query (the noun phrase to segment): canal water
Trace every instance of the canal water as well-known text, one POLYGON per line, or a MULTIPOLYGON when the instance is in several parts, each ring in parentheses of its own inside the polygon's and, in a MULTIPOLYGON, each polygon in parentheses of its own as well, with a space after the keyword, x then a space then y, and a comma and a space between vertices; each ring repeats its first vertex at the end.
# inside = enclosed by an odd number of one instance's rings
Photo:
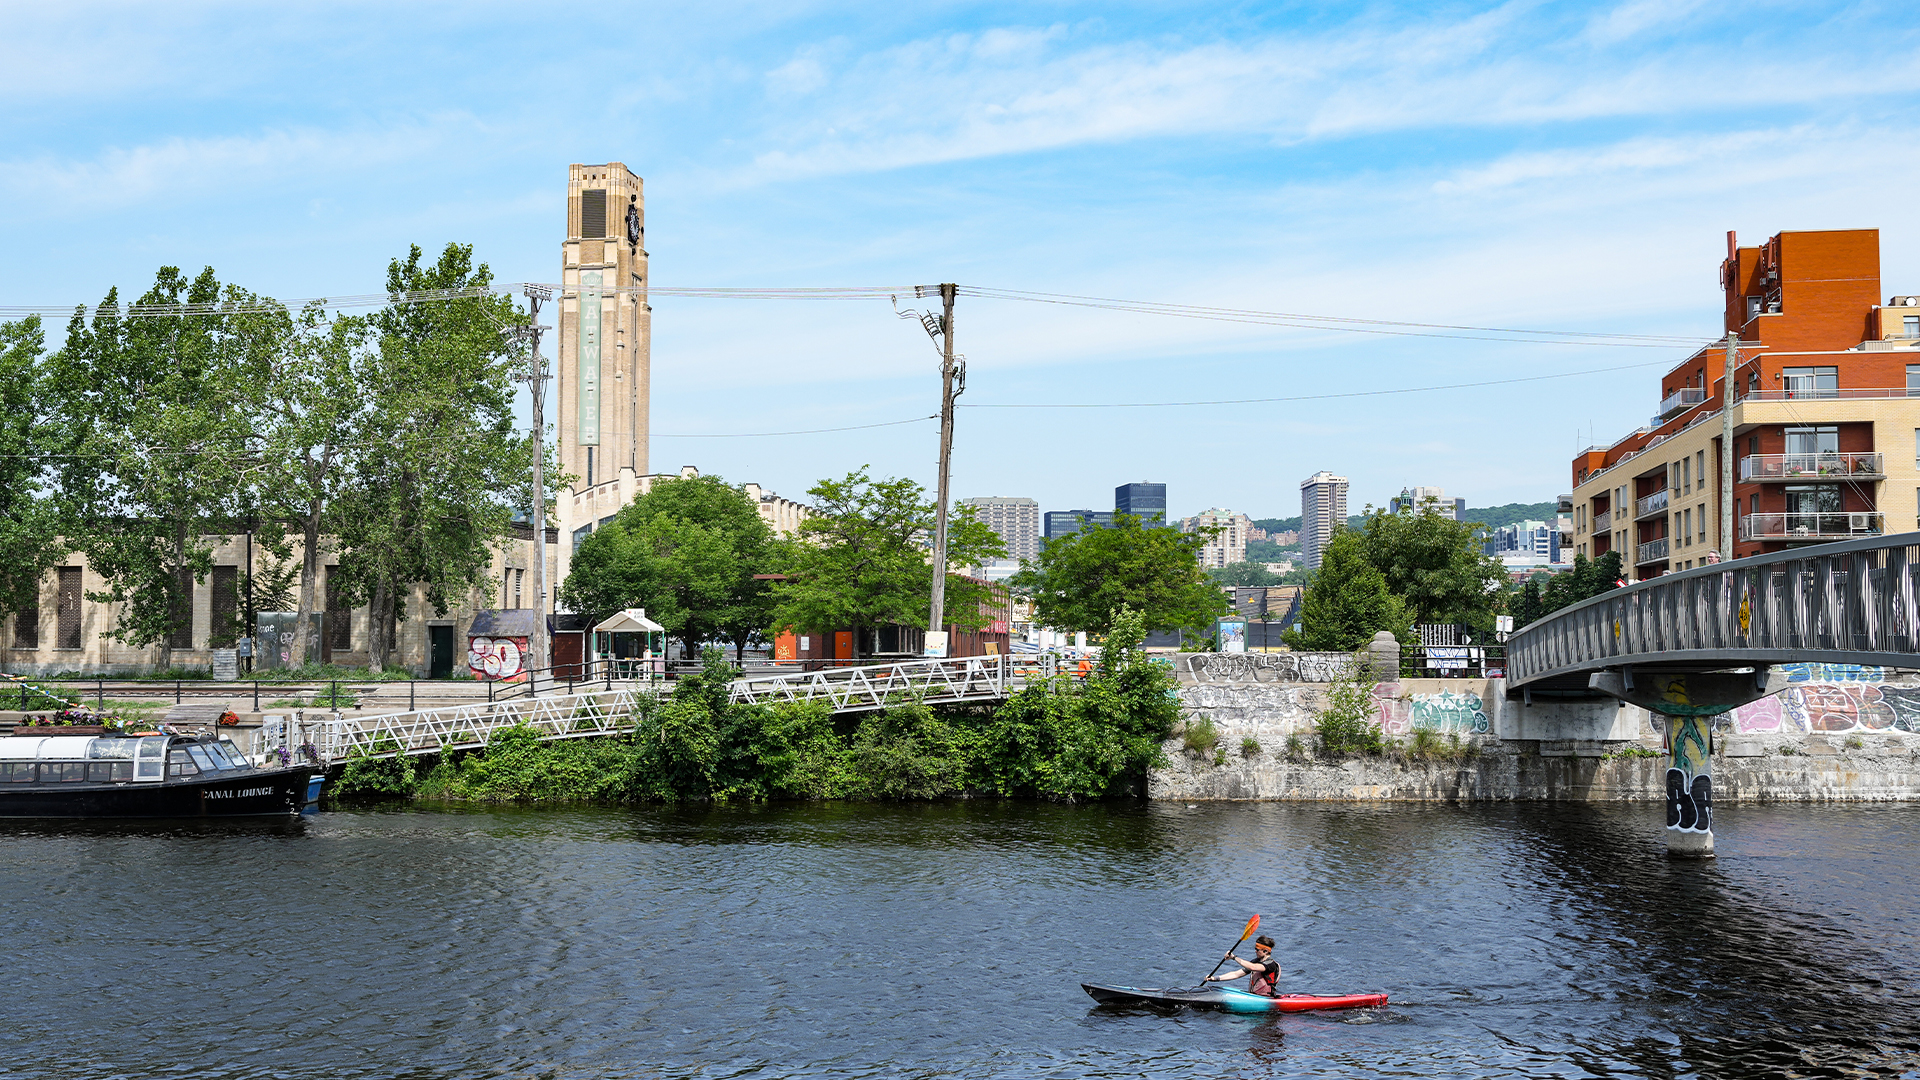
POLYGON ((1664 857, 1658 806, 1090 805, 978 802, 907 806, 815 805, 689 810, 386 809, 324 813, 287 826, 0 826, 0 902, 6 938, 0 1077, 1117 1077, 1703 1077, 1920 1075, 1920 806, 1718 807, 1719 859, 1679 864, 1664 857), (1254 912, 1275 938, 1290 992, 1388 991, 1388 1009, 1259 1017, 1099 1008, 1078 987, 1082 979, 1145 986, 1195 985, 1254 912))

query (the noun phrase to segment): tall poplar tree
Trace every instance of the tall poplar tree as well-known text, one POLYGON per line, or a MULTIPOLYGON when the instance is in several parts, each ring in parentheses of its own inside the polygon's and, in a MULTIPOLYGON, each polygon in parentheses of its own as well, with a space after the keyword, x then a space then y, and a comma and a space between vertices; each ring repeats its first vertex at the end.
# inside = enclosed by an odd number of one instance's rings
POLYGON ((67 537, 51 490, 50 458, 58 434, 40 386, 45 336, 38 316, 15 322, 0 322, 0 616, 38 609, 39 586, 49 570, 67 555, 67 537))

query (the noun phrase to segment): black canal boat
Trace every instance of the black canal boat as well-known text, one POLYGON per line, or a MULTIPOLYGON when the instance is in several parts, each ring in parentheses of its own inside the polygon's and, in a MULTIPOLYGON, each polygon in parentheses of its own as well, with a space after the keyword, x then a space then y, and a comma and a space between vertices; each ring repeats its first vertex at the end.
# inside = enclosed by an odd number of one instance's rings
POLYGON ((263 768, 251 764, 231 742, 204 735, 46 735, 50 729, 27 727, 0 741, 0 818, 170 818, 292 816, 317 800, 322 771, 307 765, 263 768))

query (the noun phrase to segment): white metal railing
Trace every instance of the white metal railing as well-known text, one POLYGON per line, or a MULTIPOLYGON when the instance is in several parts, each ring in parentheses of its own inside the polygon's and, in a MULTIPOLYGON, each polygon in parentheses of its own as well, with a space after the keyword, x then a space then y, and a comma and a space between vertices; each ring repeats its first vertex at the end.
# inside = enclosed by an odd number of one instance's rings
POLYGON ((1736 401, 1794 401, 1815 399, 1822 400, 1844 399, 1848 400, 1920 397, 1920 390, 1913 390, 1903 387, 1890 388, 1820 388, 1770 389, 1750 391, 1736 394, 1736 401))
POLYGON ((323 765, 357 755, 423 754, 483 746, 499 730, 520 725, 532 727, 548 740, 614 734, 633 726, 637 704, 654 692, 637 684, 616 684, 610 689, 603 687, 575 694, 558 694, 369 716, 334 719, 283 720, 277 727, 262 730, 263 748, 269 752, 284 750, 292 757, 301 757, 304 743, 323 765))
POLYGON ((1686 409, 1703 403, 1707 397, 1706 390, 1698 387, 1684 387, 1662 399, 1658 412, 1657 420, 1664 420, 1686 409))
POLYGON ((1636 500, 1636 518, 1642 518, 1656 514, 1665 512, 1669 504, 1670 494, 1668 489, 1663 486, 1660 490, 1636 500))
POLYGON ((1872 452, 1862 453, 1827 452, 1810 454, 1749 455, 1741 460, 1740 477, 1743 481, 1844 479, 1849 478, 1878 478, 1884 475, 1882 454, 1872 452))
POLYGON ((1667 560, 1669 551, 1669 539, 1664 537, 1639 544, 1637 551, 1636 565, 1640 565, 1667 560))
MULTIPOLYGON (((1016 668, 1008 656, 979 656, 903 661, 737 679, 731 686, 730 701, 757 704, 823 701, 835 712, 868 711, 916 700, 931 704, 1005 699, 1015 681, 1016 668)), ((1032 667, 1034 675, 1050 675, 1055 667, 1050 653, 1022 662, 1019 674, 1032 667)))
POLYGON ((1591 527, 1591 532, 1605 532, 1610 530, 1612 515, 1612 510, 1601 512, 1593 516, 1591 527))
POLYGON ((1819 513, 1757 513, 1741 517, 1741 538, 1751 540, 1829 540, 1878 535, 1882 532, 1883 513, 1855 511, 1819 513))

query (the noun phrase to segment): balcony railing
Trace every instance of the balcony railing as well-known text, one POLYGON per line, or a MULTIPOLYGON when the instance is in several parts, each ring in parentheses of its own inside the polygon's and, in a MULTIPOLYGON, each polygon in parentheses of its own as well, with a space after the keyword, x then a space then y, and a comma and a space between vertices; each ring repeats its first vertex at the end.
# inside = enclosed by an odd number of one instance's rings
POLYGON ((1669 540, 1665 537, 1642 543, 1638 546, 1636 565, 1643 565, 1656 562, 1664 561, 1668 558, 1669 546, 1669 540))
POLYGON ((1882 534, 1883 514, 1874 510, 1831 513, 1761 513, 1744 515, 1741 519, 1741 538, 1747 540, 1834 540, 1882 534))
POLYGON ((1740 477, 1743 481, 1801 481, 1825 479, 1879 479, 1885 476, 1881 453, 1838 453, 1810 454, 1751 455, 1741 460, 1740 477))
POLYGON ((1612 514, 1610 510, 1593 516, 1591 528, 1592 532, 1606 532, 1610 530, 1612 514))
POLYGON ((1706 400, 1707 394, 1703 388, 1689 387, 1679 389, 1662 400, 1656 420, 1663 421, 1687 409, 1700 404, 1706 400))
POLYGON ((1781 401, 1894 398, 1920 397, 1920 389, 1910 389, 1903 387, 1889 388, 1821 388, 1769 389, 1736 393, 1736 401, 1781 401))
POLYGON ((1636 520, 1665 512, 1669 504, 1669 490, 1663 486, 1661 490, 1637 500, 1636 505, 1636 520))

